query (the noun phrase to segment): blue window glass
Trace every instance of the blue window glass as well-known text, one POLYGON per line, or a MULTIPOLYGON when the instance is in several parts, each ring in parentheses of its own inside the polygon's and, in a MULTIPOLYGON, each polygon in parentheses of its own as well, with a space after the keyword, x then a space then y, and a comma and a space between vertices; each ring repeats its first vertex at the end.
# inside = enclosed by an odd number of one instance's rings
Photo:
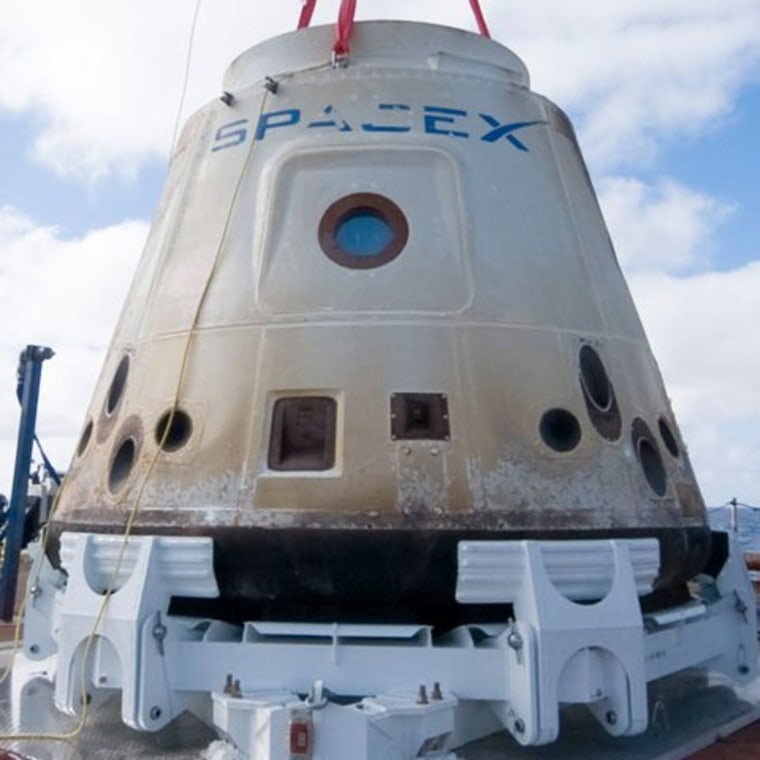
POLYGON ((335 236, 337 245, 347 254, 355 256, 375 256, 381 253, 391 242, 393 238, 393 232, 387 220, 373 210, 364 208, 354 211, 341 220, 336 229, 335 236))

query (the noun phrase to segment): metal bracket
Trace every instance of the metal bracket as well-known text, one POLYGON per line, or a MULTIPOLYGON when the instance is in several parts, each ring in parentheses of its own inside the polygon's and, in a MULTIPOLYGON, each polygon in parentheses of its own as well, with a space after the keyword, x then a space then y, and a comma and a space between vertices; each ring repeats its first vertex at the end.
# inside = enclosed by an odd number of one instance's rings
POLYGON ((556 740, 559 730, 559 708, 561 703, 586 703, 610 735, 628 735, 643 732, 647 726, 646 675, 644 671, 644 632, 638 600, 637 583, 642 592, 650 588, 660 562, 652 563, 652 557, 658 557, 657 541, 639 541, 487 542, 461 542, 459 549, 460 571, 457 587, 458 601, 513 601, 515 618, 508 636, 509 701, 496 707, 501 720, 522 745, 545 744, 556 740), (576 604, 568 595, 594 603, 576 604), (631 554, 639 556, 638 571, 631 554))
POLYGON ((502 624, 465 625, 436 638, 428 626, 250 622, 240 626, 219 622, 168 616, 170 596, 216 596, 211 539, 138 536, 130 538, 85 534, 63 534, 61 558, 70 580, 63 587, 60 572, 44 566, 31 583, 26 652, 40 659, 58 644, 55 704, 69 714, 78 711, 83 692, 96 703, 120 689, 123 721, 137 730, 156 730, 187 708, 233 738, 252 760, 292 760, 285 748, 289 730, 298 738, 317 732, 313 760, 375 760, 386 757, 449 757, 451 750, 505 727, 523 744, 543 744, 558 737, 560 704, 586 704, 610 735, 629 735, 645 730, 647 682, 700 663, 726 673, 736 681, 747 681, 756 673, 755 621, 746 614, 753 595, 738 546, 732 544, 729 559, 718 577, 704 582, 704 593, 685 605, 641 616, 637 594, 646 593, 657 572, 657 541, 463 542, 460 546, 457 598, 465 603, 512 603, 514 619, 502 624))
POLYGON ((163 727, 187 706, 187 701, 170 689, 164 668, 146 666, 158 654, 156 631, 163 627, 161 615, 166 615, 171 595, 215 597, 218 591, 213 571, 213 541, 209 538, 134 537, 127 540, 119 536, 65 533, 62 537, 61 556, 69 576, 68 586, 61 606, 58 645, 59 672, 55 687, 55 706, 71 715, 77 713, 84 693, 99 688, 120 688, 122 692, 122 720, 132 728, 151 731, 163 727), (82 685, 83 677, 92 687, 82 685))

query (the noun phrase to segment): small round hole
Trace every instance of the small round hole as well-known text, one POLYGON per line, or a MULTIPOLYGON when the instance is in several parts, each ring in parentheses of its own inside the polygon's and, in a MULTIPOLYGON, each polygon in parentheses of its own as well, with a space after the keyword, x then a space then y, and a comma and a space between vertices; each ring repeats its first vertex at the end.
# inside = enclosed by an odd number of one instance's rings
POLYGON ((585 396, 600 412, 608 412, 612 405, 613 395, 610 381, 604 366, 597 352, 590 345, 584 345, 581 349, 579 355, 580 375, 582 388, 585 396))
POLYGON ((182 410, 176 409, 167 412, 161 416, 156 426, 155 433, 156 442, 164 451, 171 452, 177 451, 186 445, 192 433, 193 428, 190 416, 182 410))
POLYGON ((135 438, 129 437, 120 444, 112 461, 109 476, 109 489, 113 492, 118 491, 124 484, 128 478, 132 470, 134 464, 137 448, 135 438))
POLYGON ((129 356, 125 355, 121 359, 109 389, 106 404, 106 411, 107 415, 111 415, 116 409, 122 397, 126 383, 129 370, 129 356))
POLYGON ((87 448, 91 439, 94 427, 93 421, 89 420, 84 429, 80 437, 77 448, 77 456, 81 457, 83 455, 87 448))
POLYGON ((667 449, 673 457, 678 457, 680 454, 680 449, 675 437, 666 419, 661 417, 658 423, 659 431, 662 439, 667 449))
POLYGON ((634 420, 632 431, 633 444, 643 472, 649 485, 656 495, 664 496, 667 489, 667 474, 657 445, 646 423, 642 419, 638 418, 634 420))
POLYGON ((569 452, 579 444, 581 437, 581 430, 580 425, 576 417, 568 411, 563 409, 551 409, 542 416, 539 429, 542 439, 546 445, 558 452, 569 452))

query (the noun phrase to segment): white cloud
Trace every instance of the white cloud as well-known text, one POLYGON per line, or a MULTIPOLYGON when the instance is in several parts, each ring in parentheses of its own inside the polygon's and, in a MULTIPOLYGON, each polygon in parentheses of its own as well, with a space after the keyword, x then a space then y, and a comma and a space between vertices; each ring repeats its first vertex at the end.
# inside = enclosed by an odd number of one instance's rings
MULTIPOLYGON (((493 0, 483 3, 494 37, 512 46, 531 66, 535 87, 575 113, 584 147, 595 168, 634 163, 654 153, 659 136, 698 132, 717 117, 728 113, 738 87, 759 73, 760 3, 756 0, 669 1, 642 0, 608 3, 586 0, 558 4, 555 0, 538 0, 509 9, 493 0)), ((35 111, 42 121, 32 149, 37 159, 60 173, 86 182, 115 173, 132 176, 143 161, 167 155, 180 93, 194 3, 185 0, 139 1, 117 5, 96 0, 47 1, 7 0, 0 21, 0 82, 0 106, 16 112, 35 111)), ((185 114, 218 94, 224 69, 234 55, 262 39, 294 29, 301 2, 270 4, 218 0, 201 5, 185 114)), ((455 3, 389 1, 381 4, 376 0, 359 3, 358 18, 409 18, 474 28, 467 1, 455 3)), ((321 2, 314 23, 334 22, 338 2, 321 2)))
MULTIPOLYGON (((136 0, 130 3, 106 3, 101 0, 72 0, 68 2, 12 0, 5 3, 0 21, 0 81, 12 84, 0 88, 0 106, 16 113, 31 111, 39 115, 42 128, 33 141, 32 156, 61 175, 87 183, 116 174, 132 177, 145 160, 167 157, 177 112, 195 3, 187 0, 136 0)), ((184 117, 221 92, 222 75, 233 57, 259 41, 295 29, 301 3, 297 0, 279 4, 241 3, 236 0, 217 0, 201 5, 195 38, 184 117)), ((397 14, 392 7, 375 7, 370 16, 396 16, 463 24, 470 23, 467 6, 444 9, 429 1, 397 14)), ((337 3, 321 3, 313 22, 333 23, 337 13, 337 3)))
POLYGON ((760 260, 731 271, 709 271, 715 242, 720 226, 732 212, 724 203, 665 178, 651 185, 630 177, 614 177, 600 182, 600 200, 621 262, 655 353, 707 503, 721 505, 733 496, 752 503, 760 503, 760 394, 756 378, 760 376, 760 260))
POLYGON ((141 222, 127 222, 105 229, 92 231, 82 238, 62 241, 54 228, 40 227, 13 208, 0 208, 0 301, 3 305, 3 322, 11 327, 0 334, 0 487, 10 484, 19 412, 14 393, 16 364, 19 352, 29 343, 51 346, 58 354, 44 365, 38 431, 58 467, 66 467, 111 335, 147 233, 147 226, 141 222))
POLYGON ((654 186, 632 177, 609 177, 598 183, 601 204, 622 266, 629 272, 654 271, 682 274, 705 268, 710 262, 713 236, 720 224, 730 215, 732 210, 729 206, 667 178, 661 178, 654 186))
POLYGON ((760 372, 760 265, 758 261, 733 271, 704 273, 686 277, 676 277, 661 273, 634 273, 628 279, 662 372, 704 493, 709 504, 719 505, 736 495, 743 501, 760 504, 760 395, 757 382, 760 372))
POLYGON ((509 39, 530 64, 534 88, 545 93, 574 114, 587 158, 597 170, 633 166, 651 160, 656 154, 660 138, 675 135, 695 135, 730 113, 737 90, 746 82, 758 81, 760 61, 760 2, 756 0, 701 0, 606 2, 582 0, 558 4, 549 0, 538 0, 508 14, 513 24, 505 23, 504 30, 515 29, 509 39))

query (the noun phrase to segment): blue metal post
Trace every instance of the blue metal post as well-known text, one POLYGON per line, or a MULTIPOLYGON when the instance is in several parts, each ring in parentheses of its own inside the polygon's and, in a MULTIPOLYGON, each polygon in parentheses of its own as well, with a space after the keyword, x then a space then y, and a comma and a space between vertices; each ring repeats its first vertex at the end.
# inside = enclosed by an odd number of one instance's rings
POLYGON ((21 413, 20 418, 13 483, 7 521, 2 572, 0 579, 0 618, 6 622, 13 619, 18 573, 18 565, 24 528, 25 512, 40 385, 42 362, 52 357, 55 353, 48 347, 30 345, 21 353, 19 370, 21 413))

